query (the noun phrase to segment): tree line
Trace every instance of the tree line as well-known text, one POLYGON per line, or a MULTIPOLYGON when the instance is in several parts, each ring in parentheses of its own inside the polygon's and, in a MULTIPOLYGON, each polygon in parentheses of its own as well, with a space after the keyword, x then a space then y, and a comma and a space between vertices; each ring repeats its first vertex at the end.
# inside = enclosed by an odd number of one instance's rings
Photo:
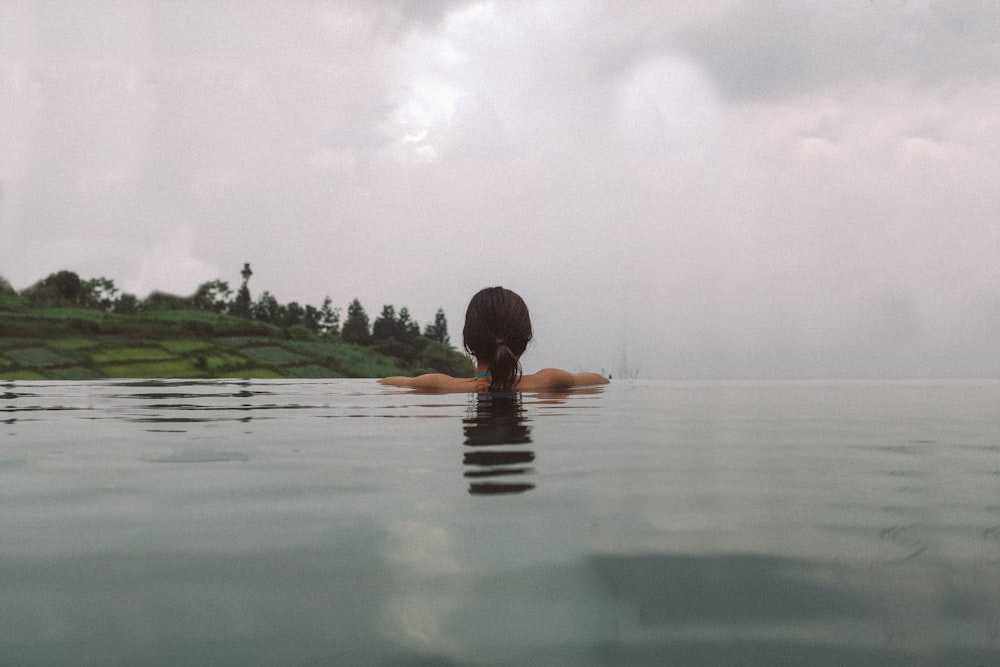
POLYGON ((252 298, 248 283, 253 274, 250 264, 246 262, 241 272, 241 283, 234 291, 225 280, 203 282, 190 297, 183 297, 155 291, 144 299, 120 291, 111 279, 103 277, 83 280, 77 273, 66 270, 55 272, 19 293, 0 276, 0 308, 80 307, 124 315, 133 315, 166 310, 191 310, 206 311, 275 325, 301 337, 317 336, 369 347, 388 355, 438 368, 453 356, 444 309, 438 309, 433 322, 427 324, 422 331, 405 306, 397 311, 393 305, 384 305, 381 313, 372 322, 357 297, 348 305, 345 318, 341 323, 341 309, 333 306, 328 295, 319 307, 295 302, 282 303, 268 291, 263 291, 256 299, 252 298))

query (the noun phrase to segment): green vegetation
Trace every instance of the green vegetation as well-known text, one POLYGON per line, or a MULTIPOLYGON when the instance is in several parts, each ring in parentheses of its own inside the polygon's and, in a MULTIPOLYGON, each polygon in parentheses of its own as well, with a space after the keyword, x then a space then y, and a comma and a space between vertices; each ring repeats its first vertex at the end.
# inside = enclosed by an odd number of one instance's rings
POLYGON ((243 281, 234 298, 226 282, 217 280, 201 285, 191 298, 155 293, 143 300, 119 292, 111 280, 104 278, 82 280, 73 272, 61 271, 18 293, 0 276, 0 380, 66 380, 108 378, 305 378, 372 377, 438 372, 467 377, 473 370, 469 360, 449 344, 445 314, 440 310, 422 334, 404 306, 399 311, 387 304, 370 328, 367 315, 357 298, 351 302, 342 334, 339 311, 327 297, 319 308, 293 303, 283 304, 266 291, 254 302, 247 284, 253 272, 246 263, 241 274, 243 281))

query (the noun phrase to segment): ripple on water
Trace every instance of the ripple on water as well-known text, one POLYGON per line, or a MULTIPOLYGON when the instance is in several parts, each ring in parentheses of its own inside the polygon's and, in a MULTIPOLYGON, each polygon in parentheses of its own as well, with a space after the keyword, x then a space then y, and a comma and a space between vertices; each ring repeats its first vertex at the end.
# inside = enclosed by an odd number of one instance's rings
POLYGON ((206 450, 187 449, 178 451, 168 455, 159 457, 147 457, 143 459, 148 462, 155 463, 183 464, 188 463, 196 464, 213 463, 250 462, 250 456, 244 452, 228 451, 206 450))

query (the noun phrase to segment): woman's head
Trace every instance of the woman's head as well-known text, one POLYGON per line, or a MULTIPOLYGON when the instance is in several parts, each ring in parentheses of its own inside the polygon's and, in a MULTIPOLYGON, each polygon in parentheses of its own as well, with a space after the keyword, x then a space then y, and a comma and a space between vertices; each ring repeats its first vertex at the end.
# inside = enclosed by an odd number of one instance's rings
POLYGON ((526 304, 516 293, 501 287, 490 287, 482 290, 473 297, 467 309, 463 336, 465 349, 488 367, 491 380, 490 391, 510 391, 521 374, 519 358, 532 338, 531 322, 526 304))

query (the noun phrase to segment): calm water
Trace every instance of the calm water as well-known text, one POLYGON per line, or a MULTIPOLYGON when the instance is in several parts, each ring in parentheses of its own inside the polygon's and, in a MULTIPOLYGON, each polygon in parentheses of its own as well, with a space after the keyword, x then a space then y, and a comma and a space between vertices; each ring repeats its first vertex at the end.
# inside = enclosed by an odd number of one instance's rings
POLYGON ((335 381, 0 383, 0 665, 372 664, 377 665, 1000 665, 1000 383, 614 383, 601 392, 507 398, 415 394, 362 380, 335 381))

